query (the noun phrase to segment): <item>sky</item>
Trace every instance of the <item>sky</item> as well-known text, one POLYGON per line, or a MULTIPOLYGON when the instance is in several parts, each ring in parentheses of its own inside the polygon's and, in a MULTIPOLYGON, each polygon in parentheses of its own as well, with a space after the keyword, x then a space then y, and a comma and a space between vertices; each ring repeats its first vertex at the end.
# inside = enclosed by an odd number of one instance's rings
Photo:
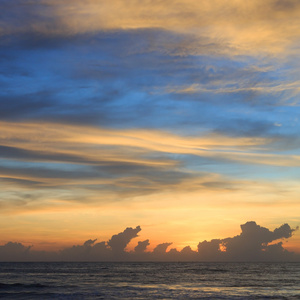
POLYGON ((0 254, 13 247, 39 255, 43 252, 60 254, 81 245, 93 248, 99 243, 106 254, 113 251, 110 241, 118 233, 131 233, 120 251, 132 253, 139 242, 143 253, 154 253, 160 244, 163 253, 171 248, 182 251, 188 247, 191 255, 216 246, 216 253, 232 259, 237 247, 244 254, 236 257, 247 258, 247 251, 240 241, 246 236, 248 227, 268 234, 266 238, 249 239, 246 249, 268 253, 300 253, 300 234, 296 227, 300 225, 300 126, 299 122, 300 66, 300 2, 296 0, 213 0, 209 1, 179 0, 0 0, 0 246, 0 254), (284 234, 276 234, 280 228, 285 228, 284 234))

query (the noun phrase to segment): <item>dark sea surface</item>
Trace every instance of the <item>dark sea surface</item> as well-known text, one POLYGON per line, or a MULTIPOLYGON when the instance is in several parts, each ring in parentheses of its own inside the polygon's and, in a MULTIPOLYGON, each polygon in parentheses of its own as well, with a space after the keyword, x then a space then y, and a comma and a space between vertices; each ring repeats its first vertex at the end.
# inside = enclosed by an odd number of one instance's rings
POLYGON ((49 263, 0 263, 0 297, 4 299, 300 299, 300 263, 175 263, 74 263, 49 263))

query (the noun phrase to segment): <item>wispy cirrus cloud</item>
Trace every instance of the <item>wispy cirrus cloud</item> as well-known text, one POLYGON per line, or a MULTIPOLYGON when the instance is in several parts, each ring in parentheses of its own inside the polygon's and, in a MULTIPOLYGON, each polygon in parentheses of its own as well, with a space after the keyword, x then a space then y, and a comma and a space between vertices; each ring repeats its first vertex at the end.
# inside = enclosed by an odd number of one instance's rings
POLYGON ((56 206, 60 203, 90 203, 97 206, 103 203, 144 195, 158 194, 172 190, 180 192, 239 191, 243 189, 256 193, 260 190, 272 194, 276 190, 278 194, 284 191, 284 187, 267 179, 256 181, 245 176, 237 178, 234 169, 238 166, 247 170, 248 166, 256 165, 262 168, 291 168, 300 165, 300 156, 281 153, 279 138, 246 137, 237 137, 218 134, 205 134, 197 136, 178 135, 166 131, 139 129, 124 130, 54 123, 15 123, 1 121, 0 145, 1 156, 4 160, 0 168, 0 181, 2 185, 2 209, 19 206, 34 210, 40 207, 56 206))
POLYGON ((1 122, 2 132, 0 136, 2 151, 4 156, 11 158, 26 160, 68 162, 100 165, 121 163, 141 164, 146 166, 173 167, 178 163, 166 156, 160 161, 159 154, 165 155, 170 154, 182 154, 203 156, 236 160, 241 162, 249 160, 254 163, 257 158, 257 163, 276 164, 289 166, 288 160, 297 165, 297 155, 287 156, 277 154, 262 153, 277 142, 279 138, 245 137, 233 137, 217 134, 204 134, 200 137, 182 136, 158 130, 119 130, 52 123, 21 123, 1 122), (261 153, 257 153, 260 149, 261 153))
POLYGON ((298 165, 299 155, 288 155, 265 152, 269 150, 276 151, 276 144, 280 144, 280 137, 269 138, 257 137, 235 137, 218 134, 204 133, 201 137, 178 135, 164 131, 154 130, 120 130, 52 123, 23 123, 1 122, 2 131, 0 138, 3 155, 9 158, 26 160, 67 162, 99 165, 125 163, 138 164, 162 168, 177 166, 177 162, 166 155, 171 154, 178 154, 195 155, 220 159, 228 159, 233 161, 286 166, 298 165), (160 160, 159 155, 165 155, 160 160))

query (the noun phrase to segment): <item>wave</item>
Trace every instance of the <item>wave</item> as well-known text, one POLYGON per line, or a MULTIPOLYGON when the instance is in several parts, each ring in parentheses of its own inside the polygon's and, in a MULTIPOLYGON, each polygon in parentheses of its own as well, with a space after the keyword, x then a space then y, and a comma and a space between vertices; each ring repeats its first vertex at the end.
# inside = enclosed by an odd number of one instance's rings
POLYGON ((14 288, 12 289, 19 288, 49 288, 50 286, 44 284, 36 283, 27 284, 21 283, 9 283, 11 284, 5 283, 0 283, 0 290, 3 289, 7 289, 14 288))

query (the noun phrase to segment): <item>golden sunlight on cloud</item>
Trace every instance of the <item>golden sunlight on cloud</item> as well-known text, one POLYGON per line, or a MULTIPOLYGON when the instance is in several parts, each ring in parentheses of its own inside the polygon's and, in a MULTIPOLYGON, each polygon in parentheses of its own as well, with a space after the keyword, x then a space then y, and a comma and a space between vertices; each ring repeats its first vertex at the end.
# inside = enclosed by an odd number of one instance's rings
POLYGON ((300 81, 298 80, 291 82, 285 82, 264 84, 256 83, 255 85, 251 84, 246 80, 235 79, 237 80, 225 80, 221 81, 219 80, 211 84, 202 84, 196 83, 186 86, 171 86, 166 88, 162 93, 190 94, 203 93, 225 94, 245 92, 251 92, 263 94, 275 95, 281 92, 280 104, 285 105, 298 105, 299 101, 296 100, 290 101, 299 94, 300 90, 300 81), (285 95, 282 93, 286 93, 285 95))
MULTIPOLYGON (((109 1, 87 0, 67 0, 63 1, 53 0, 43 0, 38 3, 44 6, 44 10, 34 12, 38 15, 26 25, 20 26, 13 24, 0 23, 0 31, 4 34, 15 32, 23 32, 27 30, 48 34, 73 34, 89 32, 140 29, 149 29, 164 30, 185 36, 190 41, 175 45, 166 41, 164 47, 174 53, 182 55, 190 54, 194 55, 206 53, 209 47, 210 54, 243 55, 277 55, 286 51, 292 52, 292 44, 297 43, 300 30, 300 2, 295 0, 269 0, 263 1, 255 0, 251 1, 237 0, 233 1, 215 0, 208 1, 180 0, 173 1, 169 0, 162 1, 156 0, 117 0, 109 1)), ((26 5, 35 5, 35 0, 26 5)))
MULTIPOLYGON (((254 137, 232 137, 216 134, 205 135, 198 137, 181 136, 158 130, 128 130, 100 129, 92 127, 83 127, 52 123, 21 123, 1 122, 0 142, 4 146, 17 148, 21 151, 31 151, 40 155, 42 161, 51 156, 51 160, 89 164, 111 162, 121 162, 153 166, 166 167, 175 166, 178 162, 165 158, 147 158, 147 154, 156 153, 166 154, 170 153, 177 154, 186 154, 217 159, 234 161, 247 164, 262 164, 278 166, 300 166, 300 159, 299 155, 285 155, 257 153, 258 150, 266 150, 277 139, 254 137)), ((34 159, 39 161, 39 156, 34 159)))
MULTIPOLYGON (((152 199, 160 208, 169 206, 171 200, 173 208, 177 206, 176 201, 170 199, 175 195, 182 194, 181 198, 188 198, 203 207, 209 198, 210 206, 223 205, 218 199, 226 199, 226 206, 233 206, 242 200, 243 206, 264 205, 281 206, 282 201, 287 205, 294 205, 300 191, 297 183, 286 180, 282 183, 278 180, 258 180, 232 178, 216 172, 188 169, 180 155, 191 155, 195 158, 209 158, 216 163, 230 161, 239 165, 246 164, 253 165, 290 167, 300 165, 299 156, 258 153, 259 149, 265 152, 273 141, 269 139, 257 138, 237 138, 218 135, 188 136, 181 136, 158 130, 132 130, 100 129, 93 127, 48 123, 23 123, 1 122, 0 142, 2 148, 8 149, 10 160, 30 164, 29 167, 18 163, 18 168, 2 166, 0 172, 2 199, 7 200, 0 203, 2 211, 10 211, 16 213, 33 211, 40 212, 46 207, 58 212, 66 208, 80 210, 88 203, 94 206, 101 207, 115 202, 119 203, 120 199, 140 199, 138 203, 144 203, 149 195, 155 195, 152 199), (105 173, 87 173, 78 167, 82 166, 90 166, 92 171, 101 169, 105 173), (35 170, 35 164, 43 163, 47 165, 48 161, 52 164, 50 169, 35 170), (170 201, 166 200, 165 193, 169 194, 170 201), (121 176, 125 170, 125 176, 121 176), (72 170, 68 169, 71 164, 72 170), (18 193, 12 191, 17 189, 18 193)), ((182 202, 177 204, 182 208, 182 202)))
POLYGON ((146 1, 128 0, 98 1, 94 0, 78 1, 45 1, 48 5, 52 6, 59 22, 69 33, 90 32, 101 30, 108 30, 153 28, 162 29, 186 35, 195 38, 194 47, 190 44, 186 47, 182 46, 182 52, 196 52, 201 53, 204 45, 214 44, 217 52, 227 52, 227 54, 257 54, 258 48, 260 54, 265 53, 277 54, 283 51, 298 39, 300 28, 299 16, 300 10, 299 1, 282 1, 274 0, 260 1, 256 0, 246 2, 242 0, 228 1, 219 0, 207 1, 182 0, 172 1, 146 1))

